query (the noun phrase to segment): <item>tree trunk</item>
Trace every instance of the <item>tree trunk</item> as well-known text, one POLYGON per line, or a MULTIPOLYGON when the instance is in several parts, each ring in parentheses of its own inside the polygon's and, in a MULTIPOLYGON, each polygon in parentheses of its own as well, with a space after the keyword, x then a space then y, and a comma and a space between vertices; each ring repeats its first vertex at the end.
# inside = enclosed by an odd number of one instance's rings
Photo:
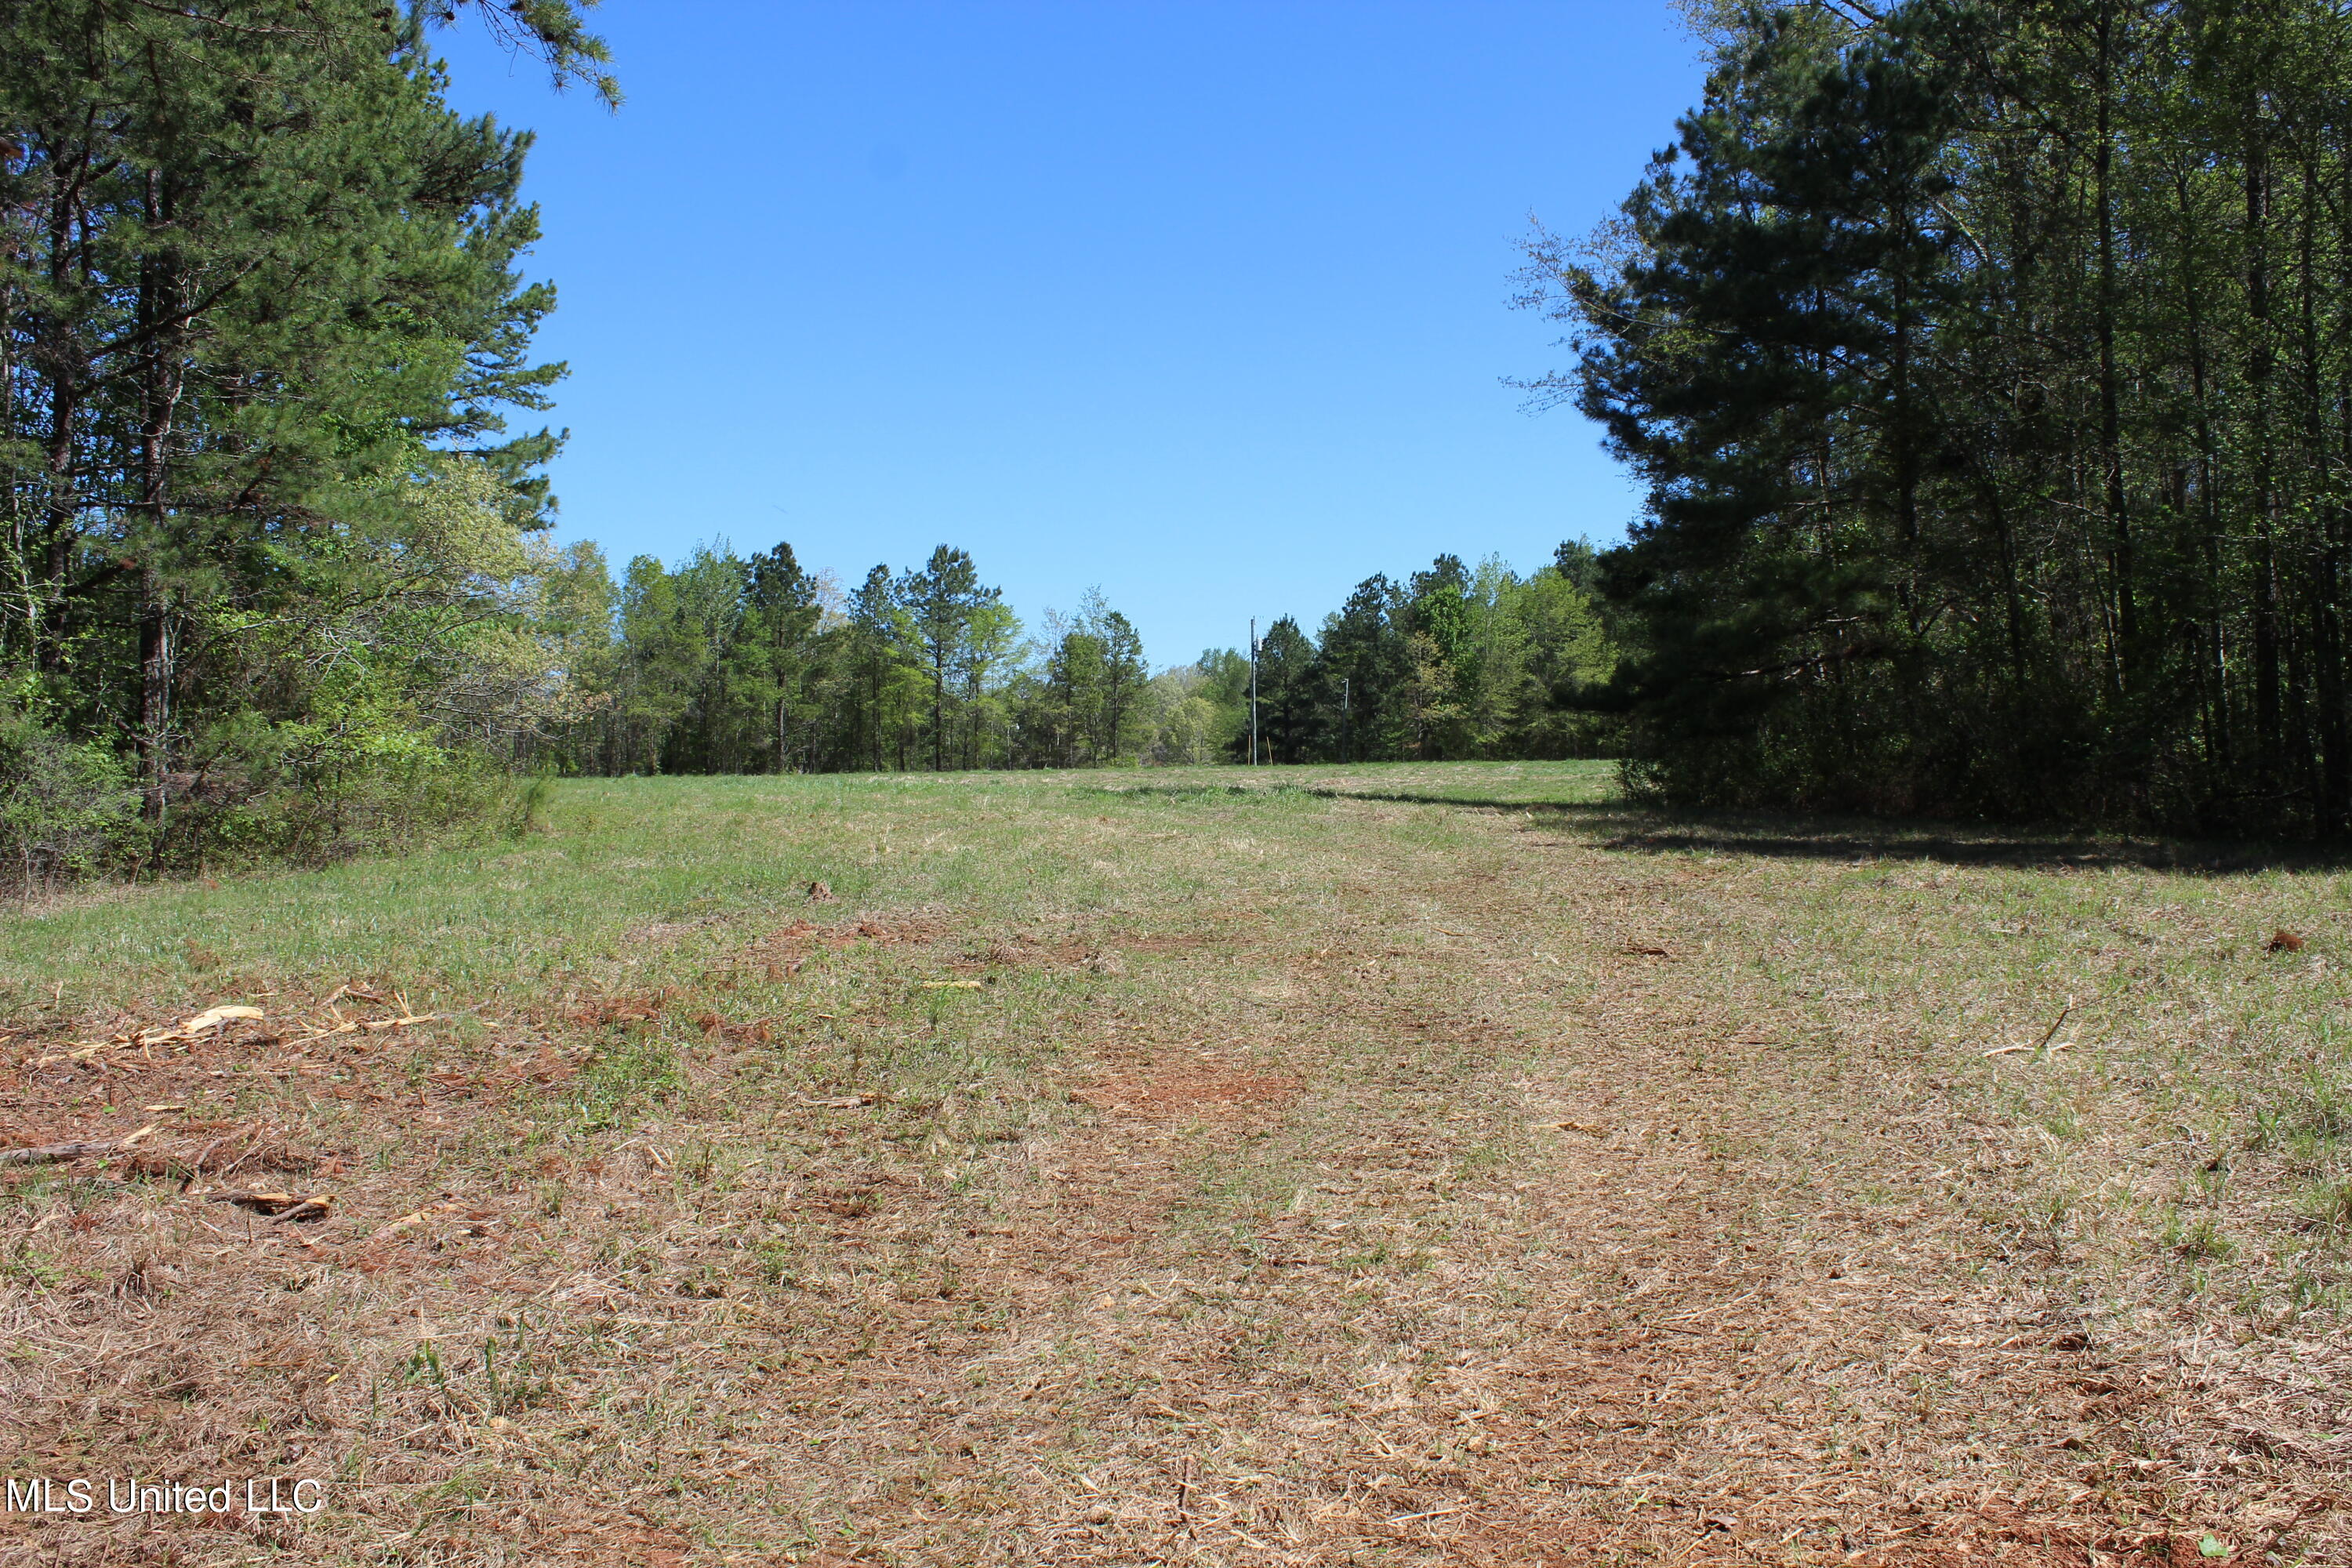
POLYGON ((2096 143, 2095 158, 2099 282, 2097 325, 2099 362, 2100 438, 2104 501, 2110 533, 2120 653, 2121 683, 2127 691, 2137 684, 2139 645, 2133 541, 2127 504, 2120 437, 2119 393, 2116 342, 2116 275, 2112 193, 2113 5, 2102 4, 2098 21, 2096 143))
MULTIPOLYGON (((142 379, 142 418, 140 437, 141 494, 138 508, 147 532, 140 546, 140 720, 138 742, 145 817, 160 825, 166 812, 166 776, 170 770, 170 732, 173 658, 171 591, 158 563, 166 552, 168 524, 168 449, 180 387, 176 280, 169 257, 151 256, 142 267, 140 315, 150 341, 142 379)), ((150 226, 162 230, 171 218, 159 175, 149 173, 146 201, 150 226)))
POLYGON ((2253 393, 2252 410, 2253 464, 2252 628, 2258 784, 2265 792, 2276 786, 2283 752, 2280 640, 2276 603, 2273 514, 2276 503, 2268 404, 2272 353, 2268 339, 2270 306, 2267 253, 2268 171, 2259 135, 2250 132, 2244 178, 2244 205, 2248 247, 2247 298, 2250 321, 2246 374, 2253 393))

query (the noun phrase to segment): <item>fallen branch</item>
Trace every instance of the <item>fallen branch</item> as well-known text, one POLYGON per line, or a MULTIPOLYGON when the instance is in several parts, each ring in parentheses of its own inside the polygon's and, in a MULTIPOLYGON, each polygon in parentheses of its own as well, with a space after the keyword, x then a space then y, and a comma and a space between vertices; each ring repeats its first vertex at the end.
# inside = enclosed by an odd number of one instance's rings
POLYGON ((129 1147, 157 1130, 157 1124, 152 1124, 121 1139, 99 1141, 77 1141, 34 1146, 0 1150, 0 1165, 35 1165, 67 1162, 89 1156, 111 1153, 129 1147))
POLYGON ((1988 1058, 2027 1051, 2038 1052, 2047 1046, 2074 1008, 2074 998, 2071 997, 2042 1037, 2031 1046, 2021 1045, 2000 1047, 1982 1053, 1988 1058))
POLYGON ((111 1152, 120 1146, 118 1141, 71 1142, 28 1147, 0 1150, 0 1165, 33 1165, 70 1161, 89 1155, 111 1152))
POLYGON ((225 1029, 228 1024, 240 1021, 257 1021, 267 1017, 263 1008, 242 1005, 224 1005, 208 1009, 174 1026, 157 1026, 136 1034, 118 1035, 103 1041, 68 1042, 68 1051, 45 1057, 31 1065, 40 1067, 64 1060, 87 1060, 104 1052, 194 1040, 225 1029))
POLYGON ((452 1015, 439 1013, 420 1015, 411 1014, 388 1018, 371 1020, 344 1018, 337 1010, 330 1009, 330 1016, 335 1020, 332 1024, 313 1028, 312 1032, 291 1038, 286 1044, 299 1047, 334 1036, 359 1031, 380 1031, 445 1020, 452 1015))

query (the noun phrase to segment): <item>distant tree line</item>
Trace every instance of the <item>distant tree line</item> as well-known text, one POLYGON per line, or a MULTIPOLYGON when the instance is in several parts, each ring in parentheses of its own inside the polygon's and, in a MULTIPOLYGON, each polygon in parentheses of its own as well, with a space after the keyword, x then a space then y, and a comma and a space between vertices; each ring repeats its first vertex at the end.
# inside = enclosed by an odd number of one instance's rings
MULTIPOLYGON (((598 548, 584 542, 562 552, 539 579, 530 625, 560 667, 569 700, 561 719, 515 738, 519 763, 585 773, 896 771, 1248 761, 1250 656, 1212 649, 1191 664, 1152 672, 1135 626, 1096 592, 1072 615, 1048 614, 1032 637, 964 551, 941 544, 920 567, 873 567, 851 592, 803 567, 788 543, 744 557, 724 544, 699 547, 675 568, 641 555, 615 578, 598 548)), ((1289 616, 1270 623, 1257 653, 1260 762, 1591 755, 1608 746, 1612 722, 1580 709, 1613 674, 1614 648, 1593 595, 1594 552, 1581 543, 1563 545, 1554 564, 1523 579, 1492 560, 1473 570, 1448 555, 1402 582, 1369 578, 1312 637, 1289 616)))
MULTIPOLYGON (((1311 637, 1290 616, 1274 621, 1262 637, 1257 662, 1259 760, 1275 763, 1591 756, 1611 749, 1615 726, 1591 710, 1592 695, 1613 677, 1617 657, 1604 611, 1594 600, 1595 556, 1591 545, 1561 544, 1553 563, 1522 579, 1493 557, 1473 569, 1450 553, 1400 581, 1378 574, 1360 584, 1311 637)), ((1224 711, 1232 713, 1234 682, 1248 678, 1246 658, 1232 654, 1203 660, 1224 711)), ((1225 752, 1246 761, 1249 742, 1245 728, 1226 736, 1225 752)))
POLYGON ((1081 766, 1134 757, 1145 744, 1147 670, 1140 638, 1126 617, 1093 593, 1073 616, 1047 615, 1041 637, 1032 639, 965 551, 940 545, 923 565, 897 573, 877 564, 851 593, 803 568, 787 543, 743 558, 725 544, 698 547, 674 570, 649 555, 631 561, 617 582, 593 543, 565 550, 544 577, 539 628, 557 653, 572 700, 569 718, 518 742, 520 762, 583 773, 738 773, 1081 766))
POLYGON ((2044 816, 2164 829, 2341 837, 2352 827, 2352 680, 2346 619, 2352 547, 2352 14, 2332 0, 1936 0, 1753 5, 1695 3, 1717 47, 1706 96, 1612 222, 1580 245, 1544 238, 1532 248, 1533 298, 1575 326, 1578 363, 1545 387, 1596 417, 1650 487, 1647 517, 1601 564, 1606 592, 1624 621, 1630 658, 1612 700, 1627 714, 1635 782, 1680 803, 2044 816))

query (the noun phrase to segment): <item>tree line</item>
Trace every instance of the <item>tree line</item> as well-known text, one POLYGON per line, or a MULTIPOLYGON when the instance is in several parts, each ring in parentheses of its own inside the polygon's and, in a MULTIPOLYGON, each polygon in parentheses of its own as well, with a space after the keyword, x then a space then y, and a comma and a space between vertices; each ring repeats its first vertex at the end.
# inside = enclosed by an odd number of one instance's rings
MULTIPOLYGON (((553 654, 566 689, 562 710, 512 742, 518 766, 585 773, 837 772, 1052 767, 1251 760, 1251 656, 1227 647, 1155 673, 1134 625, 1095 591, 1070 615, 1047 612, 1031 635, 965 551, 942 544, 919 567, 874 566, 852 591, 803 566, 788 542, 744 557, 724 543, 698 547, 675 567, 640 555, 615 577, 599 548, 584 542, 551 559, 539 580, 527 626, 553 654)), ((1312 637, 1291 616, 1272 621, 1256 649, 1257 761, 1589 755, 1606 743, 1610 722, 1568 706, 1609 680, 1615 654, 1592 591, 1595 553, 1580 542, 1562 546, 1556 563, 1524 579, 1492 559, 1473 570, 1451 555, 1402 582, 1372 576, 1312 637)))
POLYGON ((1580 243, 1542 236, 1531 247, 1529 300, 1571 323, 1577 361, 1538 390, 1583 408, 1649 485, 1646 516, 1601 569, 1629 655, 1608 701, 1626 715, 1634 779, 1660 797, 1690 804, 1986 814, 2212 833, 2341 837, 2352 824, 2352 715, 2344 621, 2352 484, 2352 16, 2328 0, 1820 0, 1801 5, 1699 5, 1716 47, 1706 95, 1612 221, 1580 243))
POLYGON ((559 654, 571 700, 564 718, 518 742, 521 765, 589 773, 740 773, 1090 765, 1134 754, 1147 677, 1141 641, 1128 618, 1092 593, 1075 615, 1047 615, 1042 638, 1028 638, 997 587, 984 585, 969 552, 941 544, 922 565, 898 572, 879 564, 845 595, 831 576, 804 570, 787 542, 743 558, 725 544, 699 546, 673 570, 651 555, 633 559, 616 582, 595 544, 568 548, 547 573, 539 626, 559 654))
MULTIPOLYGON (((1258 761, 1276 763, 1572 757, 1602 754, 1612 742, 1615 725, 1593 710, 1618 662, 1609 612, 1594 596, 1596 552, 1581 541, 1561 544, 1553 563, 1523 578, 1492 556, 1473 569, 1451 553, 1399 580, 1379 574, 1358 584, 1312 637, 1288 616, 1273 622, 1260 642, 1256 665, 1258 761)), ((1202 685, 1226 694, 1249 673, 1245 658, 1227 654, 1202 660, 1202 685)), ((1243 727, 1229 731, 1223 750, 1239 760, 1248 760, 1251 740, 1243 727)))

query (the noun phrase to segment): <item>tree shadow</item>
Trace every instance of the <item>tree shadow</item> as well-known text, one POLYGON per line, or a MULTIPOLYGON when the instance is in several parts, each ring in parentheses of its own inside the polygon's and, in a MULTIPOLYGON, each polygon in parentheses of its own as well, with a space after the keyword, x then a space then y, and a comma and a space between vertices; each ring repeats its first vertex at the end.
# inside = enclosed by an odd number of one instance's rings
POLYGON ((1639 811, 1625 801, 1567 802, 1539 799, 1516 799, 1495 796, 1388 790, 1357 790, 1318 785, 1284 784, 1276 787, 1326 798, 1451 806, 1528 814, 1580 814, 1639 811))
POLYGON ((1320 796, 1487 810, 1559 820, 1593 834, 1595 847, 1621 852, 1667 854, 1704 852, 1853 863, 1893 861, 2072 871, 2126 867, 2193 875, 2243 875, 2273 870, 2314 872, 2352 869, 2352 847, 2144 837, 2066 832, 2043 826, 1731 813, 1696 813, 1643 807, 1627 801, 1563 802, 1429 792, 1355 790, 1284 785, 1320 796))
POLYGON ((1589 835, 1594 847, 1620 852, 1658 854, 1711 853, 1863 864, 1884 861, 2067 871, 2130 868, 2199 876, 2238 876, 2273 870, 2316 872, 2352 869, 2352 847, 2133 837, 2072 832, 2048 826, 1755 813, 1705 813, 1646 807, 1621 799, 1576 803, 1490 794, 1341 787, 1285 781, 1263 784, 1095 786, 1103 794, 1223 799, 1286 795, 1489 811, 1550 820, 1589 835))
POLYGON ((1288 793, 1307 793, 1290 784, 1267 786, 1201 784, 1161 785, 1154 784, 1123 785, 1081 785, 1075 793, 1127 797, 1150 797, 1175 799, 1213 798, 1218 799, 1288 793))

